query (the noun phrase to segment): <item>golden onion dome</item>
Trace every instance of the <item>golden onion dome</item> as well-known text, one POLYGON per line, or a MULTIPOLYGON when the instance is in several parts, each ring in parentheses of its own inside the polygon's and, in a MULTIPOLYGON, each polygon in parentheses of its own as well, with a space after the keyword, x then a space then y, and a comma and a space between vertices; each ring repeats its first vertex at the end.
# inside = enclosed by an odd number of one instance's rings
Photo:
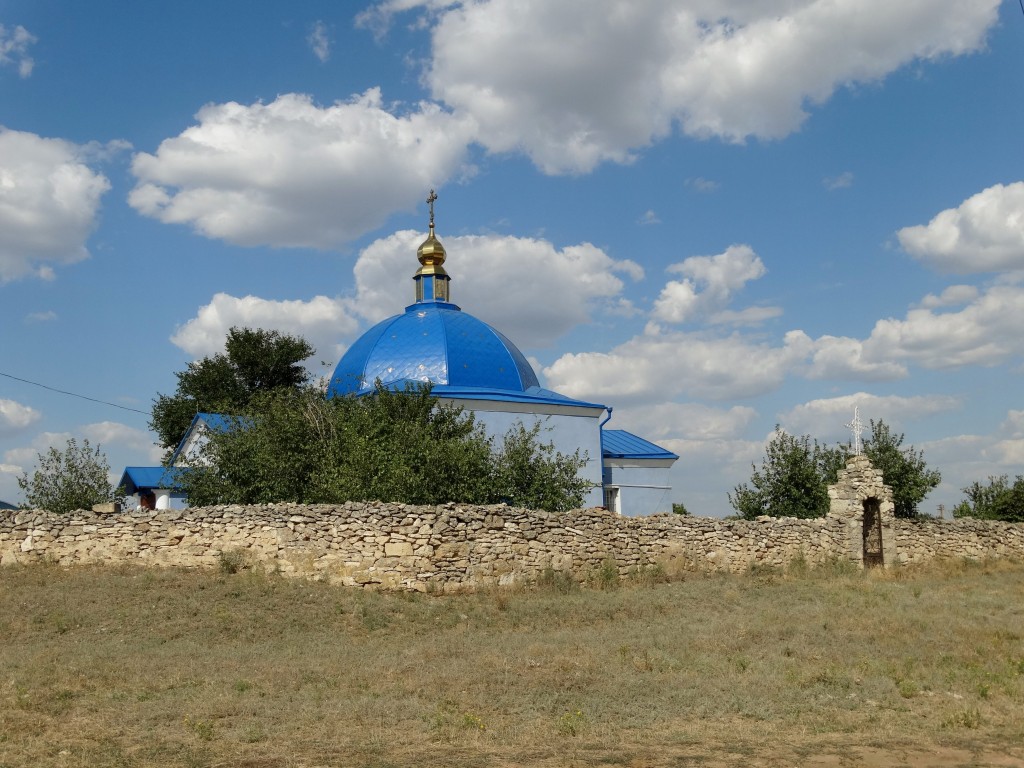
POLYGON ((434 213, 434 202, 437 198, 436 192, 432 189, 427 199, 430 208, 429 229, 428 235, 417 251, 417 257, 421 266, 416 275, 438 274, 447 275, 442 266, 446 258, 445 248, 435 234, 434 213))

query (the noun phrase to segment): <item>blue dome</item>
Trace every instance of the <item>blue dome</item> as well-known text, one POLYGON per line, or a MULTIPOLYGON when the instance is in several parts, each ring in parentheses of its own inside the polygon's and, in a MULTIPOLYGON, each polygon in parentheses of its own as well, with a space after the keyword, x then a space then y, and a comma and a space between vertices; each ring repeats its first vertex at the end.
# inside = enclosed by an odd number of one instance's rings
POLYGON ((349 348, 336 367, 327 391, 328 397, 363 392, 372 389, 376 380, 389 387, 402 387, 406 382, 425 383, 468 390, 478 389, 522 392, 539 387, 537 376, 524 356, 512 342, 492 327, 448 302, 435 301, 414 303, 402 314, 386 319, 369 330, 349 348))

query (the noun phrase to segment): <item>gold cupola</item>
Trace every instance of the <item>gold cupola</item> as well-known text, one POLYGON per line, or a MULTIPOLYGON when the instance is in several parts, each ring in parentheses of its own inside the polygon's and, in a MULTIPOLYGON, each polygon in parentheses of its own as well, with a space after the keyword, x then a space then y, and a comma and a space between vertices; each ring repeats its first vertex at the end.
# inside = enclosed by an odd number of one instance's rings
POLYGON ((427 199, 430 209, 429 232, 427 237, 417 250, 417 256, 420 266, 413 278, 416 285, 415 302, 449 302, 449 285, 450 279, 443 266, 446 256, 445 248, 435 235, 434 214, 434 202, 438 197, 432 188, 427 199))

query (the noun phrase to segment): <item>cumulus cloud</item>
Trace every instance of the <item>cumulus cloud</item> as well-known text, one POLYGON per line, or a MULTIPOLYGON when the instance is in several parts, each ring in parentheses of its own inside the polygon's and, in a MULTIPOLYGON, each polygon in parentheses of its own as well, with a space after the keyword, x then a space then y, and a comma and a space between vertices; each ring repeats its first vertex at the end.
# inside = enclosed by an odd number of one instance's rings
POLYGON ((675 125, 688 135, 739 142, 751 137, 774 139, 789 135, 807 119, 809 105, 821 103, 843 86, 880 80, 906 64, 979 50, 997 19, 1000 0, 816 0, 704 0, 683 4, 669 0, 627 4, 618 0, 540 0, 440 1, 388 0, 363 17, 385 22, 396 12, 417 7, 429 10, 423 21, 432 30, 432 55, 425 78, 435 98, 479 123, 478 140, 493 152, 522 151, 547 173, 584 173, 604 161, 630 162, 635 151, 669 134, 675 125))
POLYGON ((851 434, 844 426, 851 421, 855 407, 859 407, 866 424, 870 419, 881 420, 892 426, 914 421, 943 412, 955 410, 961 407, 961 402, 958 398, 946 395, 898 396, 878 396, 863 392, 831 398, 814 400, 797 406, 779 415, 779 424, 792 434, 810 434, 818 439, 846 437, 851 434))
POLYGON ((0 399, 0 436, 6 437, 22 431, 30 426, 41 418, 41 414, 33 408, 8 399, 0 399))
POLYGON ((661 220, 654 211, 649 209, 638 218, 638 223, 643 226, 656 224, 660 224, 661 220))
POLYGON ((41 137, 32 133, 10 130, 0 126, 0 284, 31 275, 50 280, 54 274, 51 264, 69 264, 89 257, 85 242, 95 226, 101 198, 110 186, 108 178, 87 166, 83 148, 66 141, 41 137))
POLYGON ((34 68, 34 61, 28 53, 29 46, 36 42, 37 38, 30 33, 23 27, 19 25, 9 30, 0 23, 0 66, 11 65, 16 67, 21 78, 29 78, 34 68))
POLYGON ((815 340, 811 364, 808 370, 808 377, 814 379, 849 379, 870 381, 891 380, 905 377, 908 373, 906 366, 899 362, 886 358, 872 360, 866 351, 864 342, 855 338, 826 335, 815 340))
MULTIPOLYGON (((662 290, 654 305, 651 317, 655 322, 678 324, 705 317, 725 307, 736 293, 748 282, 759 278, 766 273, 765 266, 748 245, 733 245, 719 255, 691 257, 678 264, 669 267, 667 272, 684 275, 682 280, 668 282, 662 290)), ((733 314, 730 319, 737 320, 740 316, 733 314)))
POLYGON ((717 441, 732 440, 740 437, 758 414, 752 407, 736 406, 726 409, 695 403, 662 402, 654 405, 615 411, 612 427, 619 425, 636 432, 651 440, 717 441))
POLYGON ((327 26, 324 22, 319 20, 313 24, 309 35, 307 41, 313 53, 321 63, 326 63, 330 56, 330 43, 327 26))
MULTIPOLYGON (((609 306, 615 311, 624 311, 620 295, 624 287, 620 274, 635 280, 642 278, 643 270, 631 260, 615 260, 589 242, 560 248, 543 239, 490 235, 442 237, 448 256, 446 268, 451 277, 451 301, 497 328, 516 342, 533 348, 546 346, 578 324, 589 321, 595 308, 609 306)), ((357 289, 356 310, 371 323, 402 311, 413 299, 412 276, 418 266, 414 255, 425 234, 406 230, 374 242, 361 252, 354 269, 357 289), (405 292, 396 287, 396 275, 408 275, 405 292)))
POLYGON ((735 334, 725 338, 712 338, 696 333, 656 333, 636 337, 608 352, 566 353, 543 371, 551 388, 570 396, 590 400, 618 402, 649 402, 682 396, 713 400, 724 400, 757 395, 772 391, 782 383, 788 373, 803 362, 813 349, 813 341, 802 331, 787 332, 780 345, 754 341, 735 334))
POLYGON ((965 200, 960 206, 940 212, 928 224, 902 228, 897 234, 901 246, 911 255, 942 270, 960 274, 1024 269, 1024 182, 1016 182, 1008 185, 997 184, 982 191, 965 200))
MULTIPOLYGON (((81 429, 82 436, 90 441, 91 445, 100 447, 104 452, 109 454, 113 448, 119 451, 129 451, 135 456, 141 455, 148 464, 160 464, 163 456, 163 448, 155 443, 152 433, 117 422, 105 421, 84 425, 81 429)), ((121 474, 121 468, 111 465, 111 472, 119 478, 121 474)))
POLYGON ((926 295, 920 303, 923 308, 936 309, 954 306, 961 306, 975 301, 981 293, 976 286, 966 285, 954 285, 946 288, 937 296, 930 294, 926 295))
POLYGON ((1012 283, 991 286, 973 301, 957 311, 941 311, 927 306, 909 310, 904 319, 889 318, 878 321, 864 344, 864 354, 870 360, 886 360, 915 363, 929 369, 943 369, 970 365, 993 366, 1024 354, 1024 336, 1019 331, 1024 325, 1024 287, 1012 283))
POLYGON ((285 94, 268 104, 210 104, 196 114, 197 123, 178 136, 164 140, 154 154, 136 153, 131 166, 137 181, 128 202, 141 213, 167 223, 187 224, 203 235, 237 244, 326 248, 337 247, 381 225, 396 210, 413 209, 428 188, 439 186, 465 169, 464 160, 473 129, 470 119, 453 117, 438 106, 424 103, 400 116, 384 107, 379 89, 371 89, 347 102, 321 108, 305 95, 285 94))
POLYGON ((234 326, 272 330, 304 337, 316 348, 318 361, 333 362, 330 358, 340 356, 347 341, 356 333, 359 324, 345 300, 317 296, 308 301, 296 300, 271 300, 253 296, 237 297, 217 292, 208 304, 199 309, 196 316, 177 329, 170 339, 172 343, 197 358, 222 352, 228 330, 234 326))

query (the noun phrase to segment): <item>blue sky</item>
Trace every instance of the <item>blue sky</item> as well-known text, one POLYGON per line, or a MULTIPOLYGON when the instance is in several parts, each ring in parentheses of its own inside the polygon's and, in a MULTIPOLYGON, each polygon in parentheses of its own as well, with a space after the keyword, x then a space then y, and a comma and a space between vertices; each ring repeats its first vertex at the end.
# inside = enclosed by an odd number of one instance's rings
POLYGON ((1024 14, 1017 0, 716 0, 629 2, 618 0, 399 0, 359 3, 236 0, 135 3, 0 0, 0 374, 0 500, 19 501, 16 477, 44 450, 73 436, 101 444, 115 471, 158 458, 146 414, 155 394, 174 392, 176 370, 217 351, 232 324, 304 334, 319 350, 309 367, 321 374, 364 329, 411 302, 415 247, 425 234, 427 191, 438 189, 437 230, 448 251, 453 301, 502 330, 528 354, 544 384, 568 395, 614 406, 611 427, 627 428, 678 452, 673 496, 696 514, 729 515, 726 493, 748 477, 775 425, 830 443, 848 439, 853 407, 900 430, 944 479, 922 508, 955 505, 965 484, 994 474, 1024 474, 1024 407, 1020 399, 1024 332, 1024 96, 1024 14), (25 379, 113 404, 70 397, 11 378, 25 379))

